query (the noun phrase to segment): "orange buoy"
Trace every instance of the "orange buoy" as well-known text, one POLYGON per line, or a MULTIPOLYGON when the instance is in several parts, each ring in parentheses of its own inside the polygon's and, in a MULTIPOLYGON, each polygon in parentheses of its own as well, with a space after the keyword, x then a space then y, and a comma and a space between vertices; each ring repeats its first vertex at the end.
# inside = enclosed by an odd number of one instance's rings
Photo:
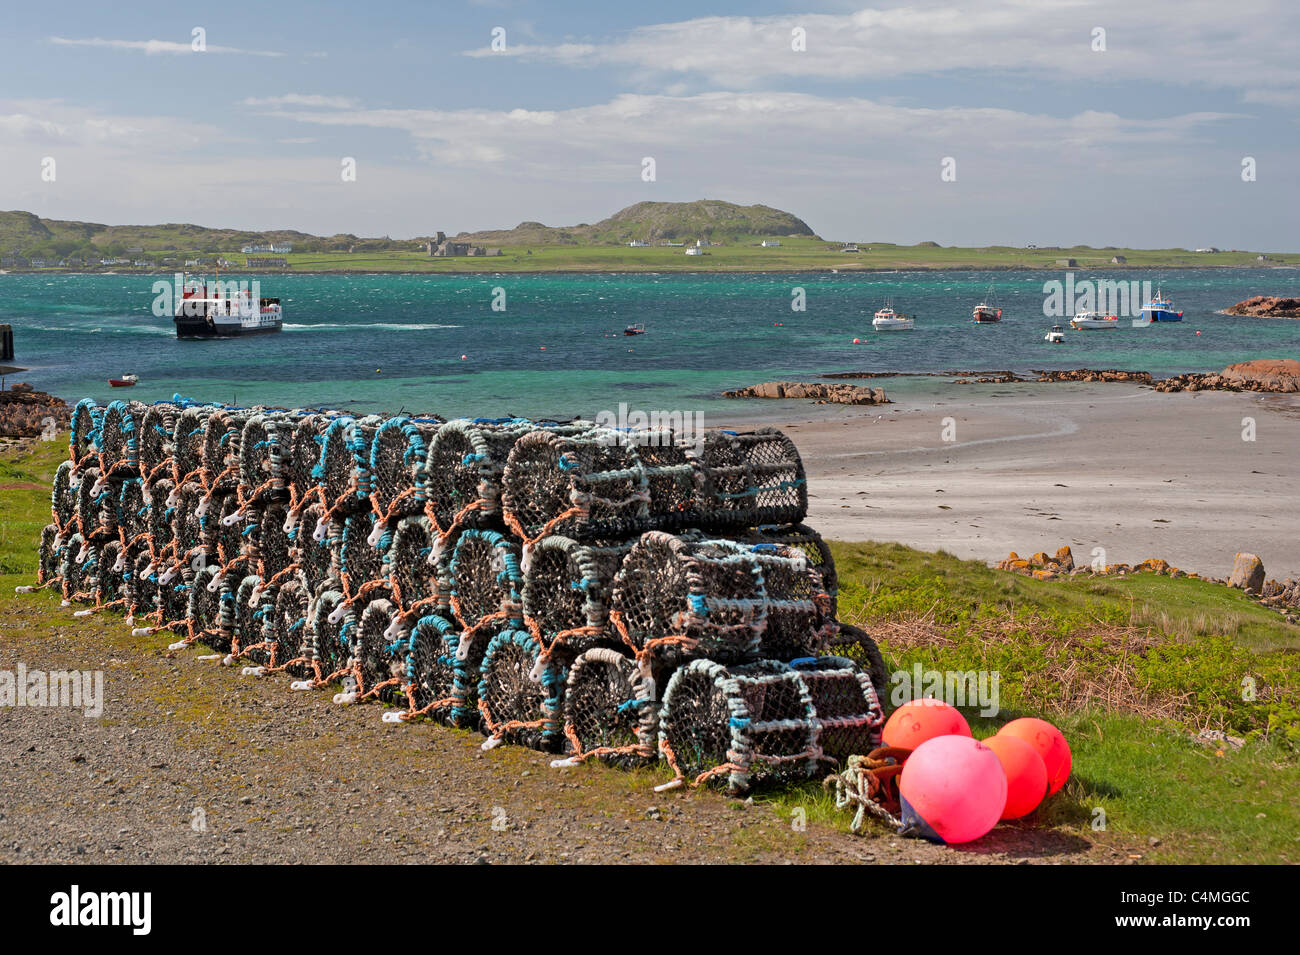
POLYGON ((924 698, 905 703, 891 714, 883 729, 883 741, 886 746, 916 749, 924 742, 933 738, 947 735, 972 736, 968 723, 957 709, 941 700, 924 698))
POLYGON ((1048 794, 1048 779, 1046 766, 1043 759, 1033 745, 1018 736, 1008 735, 996 735, 982 742, 997 755, 1007 778, 1007 801, 1000 818, 1004 820, 1023 817, 1036 809, 1048 794))
POLYGON ((1063 733, 1052 724, 1042 719, 1025 717, 1011 721, 999 730, 998 736, 1008 735, 1021 738, 1032 745, 1042 758, 1048 774, 1049 794, 1054 794, 1061 789, 1070 773, 1072 762, 1071 752, 1063 733))

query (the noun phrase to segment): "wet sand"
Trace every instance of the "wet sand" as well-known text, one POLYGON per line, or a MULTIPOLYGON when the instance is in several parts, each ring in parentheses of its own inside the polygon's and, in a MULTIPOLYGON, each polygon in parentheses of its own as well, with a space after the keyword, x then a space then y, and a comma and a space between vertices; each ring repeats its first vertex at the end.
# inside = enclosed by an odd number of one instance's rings
POLYGON ((1106 548, 1106 561, 1134 563, 1153 556, 1204 575, 1227 576, 1237 550, 1259 554, 1270 577, 1300 576, 1300 396, 1215 392, 1163 394, 1128 384, 941 385, 925 394, 893 395, 897 404, 867 409, 770 400, 771 422, 785 428, 798 445, 807 467, 810 493, 809 523, 831 539, 895 541, 928 550, 944 549, 962 557, 996 562, 1013 549, 1024 555, 1069 544, 1079 563, 1090 562, 1094 547, 1106 548), (1244 418, 1254 418, 1255 441, 1243 440, 1244 418))

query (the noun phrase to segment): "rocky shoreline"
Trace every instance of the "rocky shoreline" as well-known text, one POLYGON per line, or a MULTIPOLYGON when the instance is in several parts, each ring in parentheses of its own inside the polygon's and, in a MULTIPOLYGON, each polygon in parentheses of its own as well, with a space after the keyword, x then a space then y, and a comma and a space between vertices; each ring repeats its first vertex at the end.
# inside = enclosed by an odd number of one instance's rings
POLYGON ((0 392, 0 439, 17 439, 32 438, 68 428, 70 423, 71 410, 63 399, 33 389, 30 385, 20 382, 8 389, 0 392))
POLYGON ((1300 579, 1273 580, 1267 578, 1262 560, 1254 554, 1239 551, 1235 556, 1232 570, 1228 578, 1218 578, 1181 570, 1162 559, 1149 558, 1134 566, 1127 563, 1076 565, 1070 546, 1062 546, 1052 556, 1040 551, 1025 559, 1013 550, 1005 560, 995 563, 996 569, 1004 570, 1041 580, 1056 580, 1068 577, 1125 577, 1136 574, 1148 573, 1177 578, 1199 579, 1241 590, 1257 602, 1283 614, 1290 623, 1300 622, 1300 579))
POLYGON ((747 387, 723 392, 723 398, 807 399, 819 404, 835 403, 850 405, 874 405, 890 403, 883 388, 874 388, 845 384, 830 384, 788 381, 770 381, 747 387))
POLYGON ((1260 296, 1251 297, 1223 310, 1223 314, 1241 316, 1276 318, 1300 318, 1300 298, 1275 296, 1260 296))

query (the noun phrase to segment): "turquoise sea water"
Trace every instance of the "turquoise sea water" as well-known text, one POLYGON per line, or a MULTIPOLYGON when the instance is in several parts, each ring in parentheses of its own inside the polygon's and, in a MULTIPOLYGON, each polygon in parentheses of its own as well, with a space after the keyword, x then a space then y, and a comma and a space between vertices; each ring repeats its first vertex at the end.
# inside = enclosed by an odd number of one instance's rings
POLYGON ((718 391, 763 380, 847 371, 899 372, 1114 367, 1164 373, 1216 370, 1232 362, 1262 357, 1298 357, 1300 322, 1219 316, 1216 311, 1253 294, 1300 295, 1300 270, 1262 269, 1076 273, 1075 278, 1160 282, 1185 314, 1184 323, 1100 332, 1069 332, 1065 346, 1046 345, 1042 334, 1056 319, 1043 317, 1043 282, 1064 275, 1038 272, 909 272, 861 274, 570 274, 451 276, 389 275, 263 275, 260 294, 283 300, 286 324, 282 334, 227 341, 177 341, 170 319, 151 315, 155 276, 0 274, 0 321, 14 325, 20 378, 64 398, 130 396, 147 402, 179 392, 203 400, 464 415, 568 416, 618 408, 701 410, 719 418, 744 414, 745 403, 721 401, 718 391), (876 334, 869 320, 886 299, 918 318, 912 332, 876 334), (992 283, 1005 315, 1001 325, 974 326, 969 313, 992 283), (129 392, 109 389, 105 380, 126 373, 139 374, 142 383, 129 392), (622 330, 632 322, 645 322, 648 334, 627 339, 622 330), (806 292, 807 310, 791 311, 792 288, 806 292), (493 289, 505 289, 505 311, 492 311, 493 289))

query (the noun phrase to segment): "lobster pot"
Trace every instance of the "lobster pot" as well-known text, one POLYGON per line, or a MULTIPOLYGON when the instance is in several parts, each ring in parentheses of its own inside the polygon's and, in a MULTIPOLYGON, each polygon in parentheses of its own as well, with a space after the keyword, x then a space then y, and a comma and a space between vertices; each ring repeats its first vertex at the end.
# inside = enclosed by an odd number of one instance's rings
POLYGON ((322 485, 324 500, 329 510, 344 515, 359 513, 369 507, 369 455, 370 443, 381 421, 376 416, 361 418, 342 417, 333 419, 326 428, 322 440, 319 464, 314 473, 322 485))
POLYGON ((178 409, 172 403, 161 402, 147 407, 141 419, 138 437, 138 458, 141 477, 150 484, 165 473, 169 473, 178 409))
POLYGON ((492 737, 546 751, 555 751, 563 741, 563 724, 562 715, 566 670, 553 659, 540 668, 539 679, 533 680, 533 670, 537 668, 541 647, 527 631, 507 629, 494 636, 484 653, 478 690, 478 704, 485 732, 492 737))
POLYGON ((760 645, 760 653, 765 658, 786 660, 821 653, 838 626, 829 612, 830 598, 825 592, 820 572, 810 565, 804 551, 792 546, 764 543, 750 546, 762 572, 767 603, 767 618, 760 645))
POLYGON ((101 472, 96 465, 88 465, 79 472, 75 489, 76 499, 75 515, 77 519, 76 523, 83 537, 89 537, 100 528, 101 513, 108 490, 101 481, 101 472))
POLYGON ((149 488, 146 500, 147 510, 145 517, 146 532, 156 555, 165 550, 174 540, 173 518, 175 514, 174 504, 170 504, 174 490, 174 483, 168 478, 162 478, 149 488))
POLYGON ((675 672, 666 689, 660 717, 660 747, 679 777, 701 782, 713 778, 723 778, 732 794, 746 791, 756 779, 775 776, 791 779, 811 777, 820 767, 819 726, 809 691, 798 671, 778 661, 759 661, 729 668, 709 660, 695 660, 675 672))
MULTIPOLYGON (((248 516, 241 507, 236 493, 215 494, 209 500, 201 517, 202 537, 206 551, 222 565, 226 566, 241 556, 248 557, 249 553, 245 545, 257 530, 257 524, 247 521, 248 516)), ((245 564, 255 569, 255 561, 246 559, 245 564)))
POLYGON ((251 413, 243 410, 222 408, 209 415, 205 422, 201 454, 202 477, 206 489, 215 493, 234 493, 240 482, 240 453, 242 430, 251 413))
POLYGON ((395 603, 406 613, 421 609, 432 610, 436 608, 441 611, 445 609, 445 591, 438 587, 436 567, 430 562, 435 536, 431 522, 424 516, 403 517, 395 526, 392 543, 384 554, 384 574, 388 579, 395 603))
POLYGON ((277 588, 265 630, 266 638, 271 643, 271 661, 275 666, 287 668, 294 676, 305 676, 310 673, 313 653, 309 622, 311 595, 305 579, 299 573, 277 588))
POLYGON ((117 496, 117 517, 119 532, 124 542, 131 543, 148 530, 147 518, 149 509, 145 505, 142 479, 135 477, 123 481, 117 496))
POLYGON ((422 512, 424 501, 424 471, 429 445, 441 422, 428 418, 416 419, 400 416, 386 420, 377 430, 371 443, 369 465, 371 506, 387 522, 422 512))
POLYGON ((172 441, 173 481, 178 484, 193 480, 200 480, 206 431, 205 422, 215 409, 207 406, 195 406, 184 409, 176 418, 172 441))
POLYGON ((475 705, 482 658, 482 649, 461 659, 458 653, 462 641, 454 623, 439 615, 427 614, 417 621, 408 639, 406 679, 412 690, 415 709, 451 726, 472 726, 477 722, 478 714, 475 705))
POLYGON ((77 515, 78 501, 77 491, 79 478, 74 475, 75 465, 69 460, 61 462, 54 474, 51 490, 51 509, 54 522, 61 531, 68 531, 77 515))
POLYGON ((653 531, 643 534, 624 559, 614 582, 611 618, 622 640, 641 657, 669 667, 701 655, 730 662, 756 657, 767 616, 767 603, 761 569, 755 554, 746 545, 724 540, 705 540, 653 531))
POLYGON ((287 462, 292 449, 293 423, 284 413, 268 412, 253 415, 244 423, 239 443, 238 478, 244 500, 260 503, 268 499, 287 496, 287 462))
POLYGON ((789 525, 766 525, 748 529, 739 538, 753 544, 771 543, 797 548, 804 553, 810 565, 821 575, 823 592, 830 598, 829 615, 835 618, 837 611, 838 579, 833 556, 824 539, 816 531, 804 524, 789 525))
POLYGON ((163 626, 179 634, 190 632, 190 624, 188 616, 190 595, 195 575, 188 565, 183 565, 179 568, 173 567, 168 569, 173 574, 165 583, 162 579, 163 575, 159 576, 159 606, 161 610, 161 621, 163 626))
POLYGON ((62 558, 63 544, 58 525, 51 523, 43 527, 40 540, 37 585, 43 586, 56 580, 60 575, 60 565, 62 558))
MULTIPOLYGON (((229 603, 223 605, 223 625, 228 628, 227 636, 231 653, 247 653, 249 648, 264 642, 267 595, 261 578, 255 574, 248 574, 240 578, 227 575, 224 586, 234 588, 229 603)), ((249 656, 256 660, 258 651, 253 651, 249 656)))
POLYGON ((221 576, 217 568, 206 565, 195 572, 189 594, 187 614, 193 637, 220 651, 229 649, 222 638, 221 627, 221 576))
POLYGON ((116 480, 139 475, 139 425, 143 418, 145 406, 138 402, 129 402, 118 400, 110 403, 104 410, 99 430, 97 443, 101 473, 116 480))
POLYGON ((94 594, 98 570, 96 562, 97 550, 81 533, 74 533, 68 538, 62 568, 63 596, 64 600, 87 600, 94 594))
POLYGON ((78 402, 74 408, 70 418, 70 429, 69 448, 71 462, 80 467, 96 456, 98 435, 103 412, 93 399, 87 398, 78 402))
POLYGON ((502 475, 509 453, 516 440, 534 428, 532 424, 521 419, 457 419, 441 425, 431 442, 424 470, 424 494, 426 498, 426 511, 440 535, 447 538, 458 526, 484 527, 499 519, 502 475))
POLYGON ((391 535, 376 535, 376 523, 373 511, 349 515, 343 522, 342 534, 338 547, 338 578, 342 583, 344 593, 353 600, 366 584, 379 579, 383 573, 383 554, 378 545, 387 545, 391 535))
POLYGON ((199 513, 199 506, 204 496, 204 491, 201 485, 195 481, 190 481, 179 487, 168 499, 174 503, 170 506, 176 559, 187 564, 201 554, 206 562, 209 555, 206 550, 203 525, 208 515, 199 513))
POLYGON ((364 693, 376 691, 382 700, 390 702, 403 700, 407 669, 406 653, 407 645, 407 632, 389 635, 389 630, 398 615, 398 608, 387 598, 378 598, 367 604, 360 616, 356 630, 355 644, 355 657, 359 674, 358 691, 364 693))
POLYGON ((128 598, 128 611, 131 616, 149 614, 157 610, 158 590, 158 576, 153 564, 153 557, 147 550, 143 550, 134 557, 132 574, 129 579, 128 598))
POLYGON ((99 570, 96 581, 95 601, 98 606, 115 605, 124 599, 129 566, 120 541, 114 540, 105 543, 97 558, 99 570))
POLYGON ((311 413, 295 418, 286 463, 286 484, 290 492, 292 504, 300 508, 309 494, 320 487, 318 468, 321 462, 322 447, 325 433, 332 419, 331 415, 311 413))
POLYGON ((839 623, 834 633, 828 642, 828 652, 837 656, 849 659, 856 665, 867 672, 879 699, 883 701, 887 696, 889 681, 889 673, 882 655, 875 640, 863 630, 849 624, 839 623))
POLYGON ((651 762, 656 758, 657 750, 659 704, 655 698, 654 685, 625 653, 606 647, 592 647, 578 656, 569 671, 564 699, 564 734, 576 757, 595 757, 612 765, 629 766, 651 762))
POLYGON ((542 539, 527 549, 521 591, 522 610, 527 628, 548 648, 559 641, 577 653, 585 650, 606 634, 614 579, 622 560, 633 545, 619 542, 583 544, 563 536, 554 535, 542 539))
MULTIPOLYGON (((304 510, 288 533, 293 547, 293 559, 303 572, 313 590, 331 576, 333 557, 329 540, 329 523, 325 524, 325 538, 318 541, 313 532, 323 513, 323 505, 314 502, 304 510)), ((340 523, 335 536, 341 540, 342 527, 340 523)))
POLYGON ((261 577, 269 581, 286 571, 294 562, 294 544, 291 538, 291 531, 286 530, 289 515, 285 503, 272 502, 260 507, 249 507, 248 512, 248 524, 253 530, 248 539, 250 556, 255 555, 255 561, 251 562, 261 577))
POLYGON ((808 691, 819 728, 818 745, 825 756, 842 764, 850 755, 869 753, 881 745, 881 732, 884 720, 882 705, 869 675, 850 660, 842 657, 823 656, 793 661, 791 666, 800 676, 808 691))
POLYGON ((695 525, 716 530, 772 524, 798 524, 807 513, 807 487, 803 463, 792 441, 776 428, 746 433, 715 431, 706 434, 696 460, 698 466, 695 525))
POLYGON ((459 534, 446 569, 450 588, 450 606, 457 620, 467 633, 495 620, 504 621, 520 619, 519 596, 522 581, 519 545, 497 532, 490 530, 468 529, 459 534))
POLYGON ((328 677, 341 671, 352 660, 352 639, 357 623, 355 615, 341 592, 334 590, 323 590, 313 601, 310 614, 313 659, 319 667, 322 677, 328 677))
MULTIPOLYGON (((578 435, 548 430, 535 430, 521 436, 510 451, 502 479, 502 507, 505 523, 527 542, 556 532, 580 539, 626 536, 652 527, 649 482, 635 444, 627 443, 625 434, 608 429, 592 429, 578 435)), ((682 476, 689 482, 690 468, 682 455, 682 476)))

